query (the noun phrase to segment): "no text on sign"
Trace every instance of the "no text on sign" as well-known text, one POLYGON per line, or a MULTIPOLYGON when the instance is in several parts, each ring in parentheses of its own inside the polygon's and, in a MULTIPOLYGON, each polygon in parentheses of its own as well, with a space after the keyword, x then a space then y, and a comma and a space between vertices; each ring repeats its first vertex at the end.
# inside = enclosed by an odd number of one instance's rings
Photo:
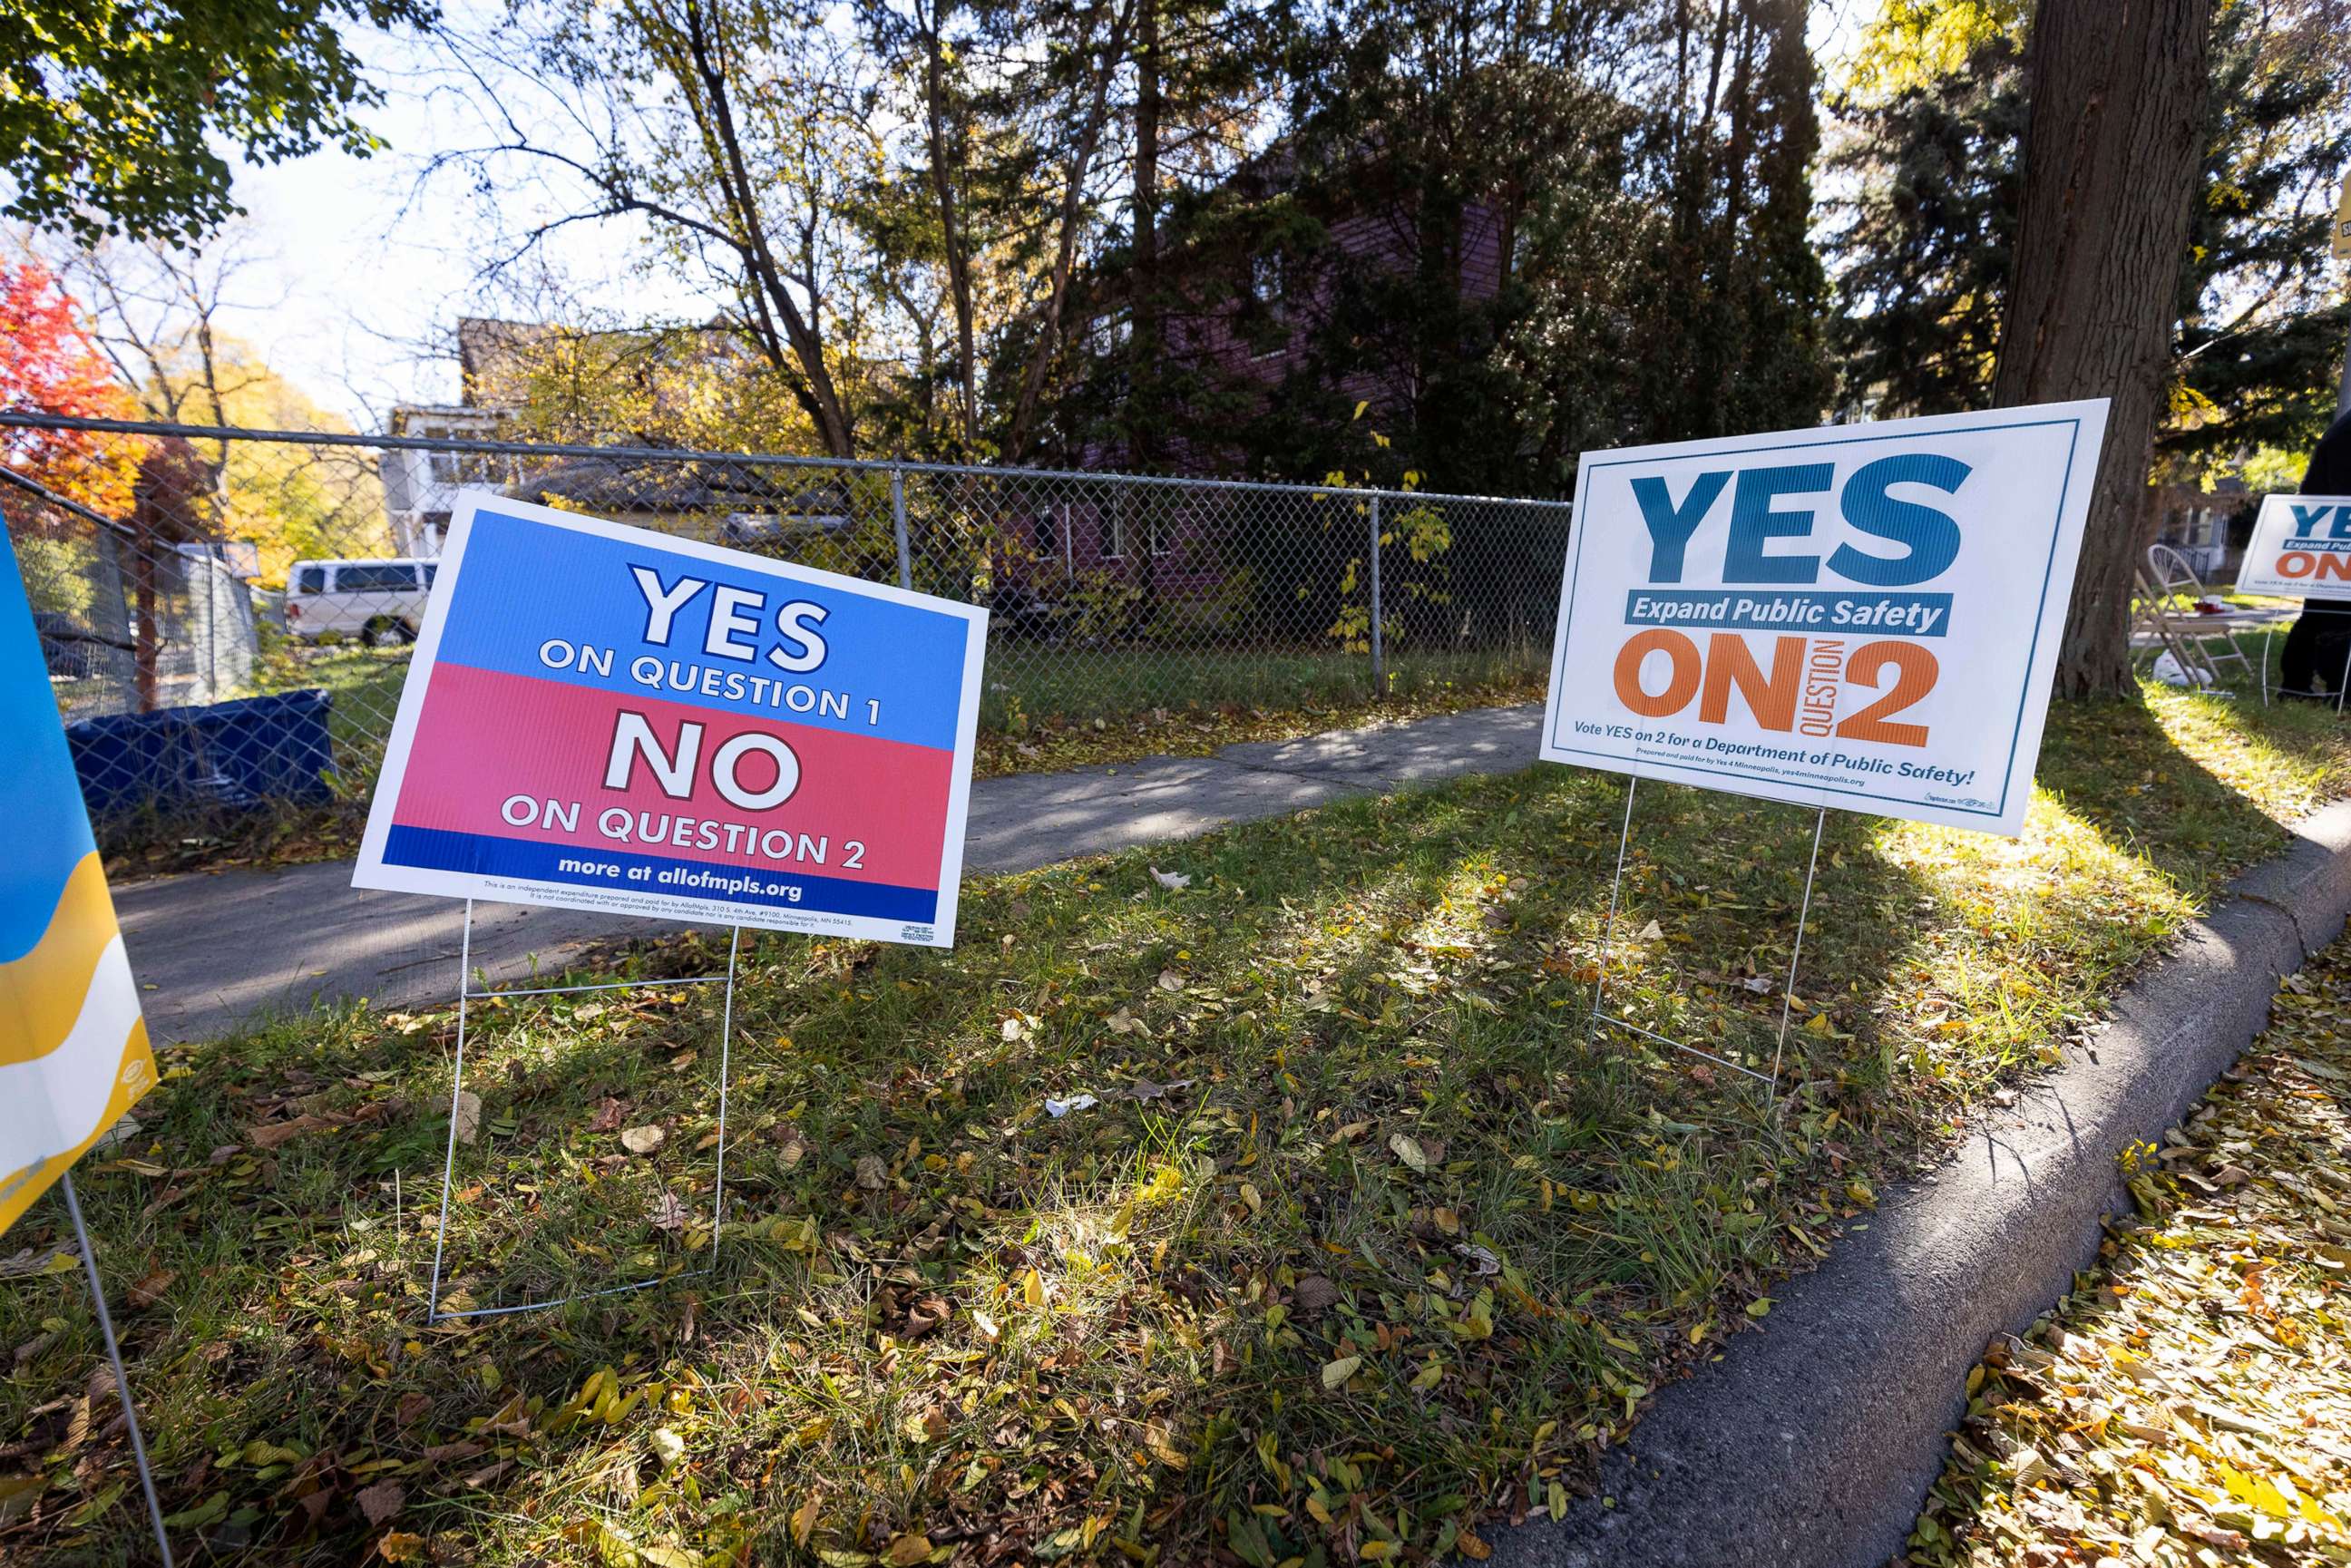
POLYGON ((1760 796, 2014 834, 2022 822, 2107 408, 2096 401, 1590 453, 1582 457, 1541 749, 1542 758, 1760 796))
POLYGON ((2236 580, 2238 592, 2351 600, 2351 497, 2271 495, 2263 500, 2236 580))
POLYGON ((353 885, 946 946, 952 946, 987 622, 983 609, 477 492, 461 497, 404 686, 353 885))

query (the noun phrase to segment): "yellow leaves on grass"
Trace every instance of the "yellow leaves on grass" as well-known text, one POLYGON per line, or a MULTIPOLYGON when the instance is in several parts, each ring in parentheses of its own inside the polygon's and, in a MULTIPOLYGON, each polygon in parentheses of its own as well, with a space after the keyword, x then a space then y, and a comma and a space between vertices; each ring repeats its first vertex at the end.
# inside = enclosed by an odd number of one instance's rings
POLYGON ((1480 1290, 1472 1300, 1467 1311, 1450 1323, 1451 1332, 1464 1341, 1483 1341, 1491 1338, 1494 1333, 1494 1295, 1492 1290, 1480 1290))
POLYGON ((2086 1281, 2029 1340, 2001 1343, 1968 1379, 1969 1422, 1912 1541, 1911 1562, 1927 1564, 2109 1559, 2161 1565, 2251 1560, 2313 1568, 2351 1559, 2351 1385, 2344 1378, 2341 1300, 2351 1184, 2351 1124, 2336 1085, 2351 1069, 2351 951, 2340 945, 2317 969, 2282 989, 2274 1026, 2162 1147, 2135 1144, 2119 1161, 2138 1208, 2137 1218, 2113 1223, 2105 1274, 2086 1281))

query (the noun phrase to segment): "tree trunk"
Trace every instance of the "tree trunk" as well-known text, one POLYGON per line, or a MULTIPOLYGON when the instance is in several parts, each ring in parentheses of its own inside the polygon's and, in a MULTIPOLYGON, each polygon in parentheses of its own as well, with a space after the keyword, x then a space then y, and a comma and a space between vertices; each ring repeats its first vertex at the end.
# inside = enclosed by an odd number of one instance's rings
POLYGON ((123 552, 131 582, 133 625, 133 687, 137 713, 153 713, 162 706, 160 674, 161 632, 158 622, 160 607, 155 553, 163 547, 147 531, 134 523, 135 531, 123 552))
POLYGON ((1160 412, 1156 392, 1162 351, 1159 299, 1157 211, 1158 207, 1162 70, 1157 0, 1140 0, 1135 56, 1136 86, 1132 203, 1132 255, 1129 329, 1130 377, 1124 410, 1129 466, 1138 472, 1150 472, 1158 455, 1155 423, 1160 412))
POLYGON ((695 105, 699 131, 720 183, 734 230, 728 239, 744 261, 751 302, 760 313, 763 340, 778 371, 797 367, 799 376, 790 390, 812 421, 828 455, 845 459, 856 457, 854 429, 831 373, 823 340, 819 279, 811 267, 802 280, 810 304, 805 318, 795 301, 772 247, 756 183, 745 154, 731 105, 731 78, 722 57, 726 47, 701 5, 689 2, 684 8, 684 43, 700 97, 695 105), (775 328, 779 325, 792 361, 789 365, 777 350, 775 328))
POLYGON ((915 23, 924 50, 925 141, 931 183, 940 218, 944 262, 956 327, 956 377, 960 391, 956 455, 963 462, 978 461, 979 386, 970 257, 958 194, 959 183, 967 178, 967 139, 959 120, 950 121, 961 110, 949 103, 945 31, 948 0, 939 0, 926 10, 920 3, 914 8, 915 23))
POLYGON ((1992 397, 2001 407, 2107 396, 2110 409, 2054 681, 2054 693, 2066 698, 2124 695, 2135 690, 2128 662, 2128 612, 2152 438, 2165 400, 2182 256, 2188 241, 2204 117, 2211 0, 2041 0, 2027 50, 2030 105, 2022 152, 2022 189, 2013 270, 1992 397))
POLYGON ((1111 83, 1128 57, 1134 3, 1128 0, 1112 14, 1100 56, 1088 57, 1090 75, 1082 113, 1075 120, 1057 219, 1058 236, 1038 330, 1007 427, 1002 457, 1017 465, 1025 457, 1048 375, 1061 347, 1061 322, 1081 231, 1087 217, 1087 183, 1106 122, 1111 83))

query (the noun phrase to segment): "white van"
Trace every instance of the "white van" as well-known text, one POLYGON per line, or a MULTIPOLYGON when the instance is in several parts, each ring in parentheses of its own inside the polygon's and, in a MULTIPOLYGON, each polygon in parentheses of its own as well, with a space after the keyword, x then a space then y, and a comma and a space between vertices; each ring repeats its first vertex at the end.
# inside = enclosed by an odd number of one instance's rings
POLYGON ((298 560, 289 570, 285 606, 287 630, 295 637, 315 640, 330 635, 360 639, 371 646, 384 647, 413 642, 420 629, 438 562, 428 559, 298 560))

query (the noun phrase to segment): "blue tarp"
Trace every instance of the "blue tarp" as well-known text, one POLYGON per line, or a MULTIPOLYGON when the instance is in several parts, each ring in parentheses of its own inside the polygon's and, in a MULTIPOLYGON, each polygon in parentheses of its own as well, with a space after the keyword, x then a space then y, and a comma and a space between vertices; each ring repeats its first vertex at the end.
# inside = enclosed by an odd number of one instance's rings
POLYGON ((334 768, 329 727, 331 699, 324 690, 310 689, 216 704, 91 718, 68 725, 66 732, 88 809, 95 818, 148 810, 168 812, 193 807, 250 809, 287 802, 322 803, 334 798, 327 779, 334 768))

